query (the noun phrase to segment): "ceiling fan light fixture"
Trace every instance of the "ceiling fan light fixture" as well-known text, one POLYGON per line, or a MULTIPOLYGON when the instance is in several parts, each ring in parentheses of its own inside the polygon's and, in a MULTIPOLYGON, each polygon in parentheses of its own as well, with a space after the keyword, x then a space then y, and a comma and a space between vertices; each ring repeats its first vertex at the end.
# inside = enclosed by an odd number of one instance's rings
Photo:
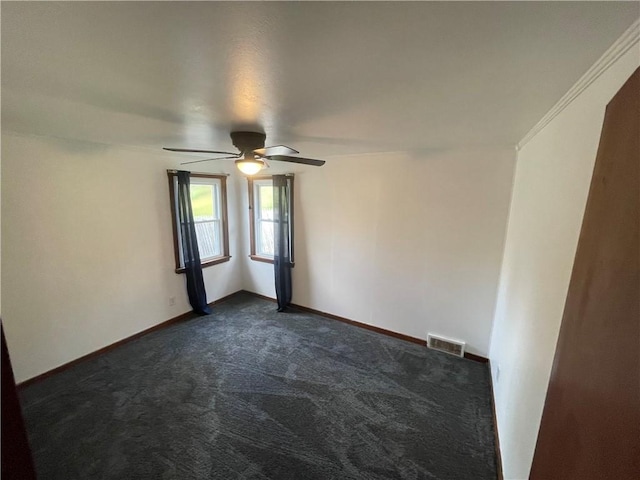
POLYGON ((265 166, 265 161, 258 159, 246 158, 242 158, 235 161, 236 166, 240 171, 246 175, 253 175, 257 173, 265 166))
POLYGON ((223 151, 182 148, 170 148, 164 147, 165 150, 182 153, 205 153, 227 155, 223 157, 209 158, 181 163, 181 165, 195 163, 218 160, 227 160, 234 159, 239 170, 244 174, 250 176, 269 166, 266 160, 293 163, 314 166, 321 166, 325 164, 324 160, 313 159, 290 155, 300 152, 284 145, 277 145, 269 147, 264 147, 266 135, 260 132, 232 131, 231 136, 233 145, 238 149, 240 153, 235 153, 223 151))

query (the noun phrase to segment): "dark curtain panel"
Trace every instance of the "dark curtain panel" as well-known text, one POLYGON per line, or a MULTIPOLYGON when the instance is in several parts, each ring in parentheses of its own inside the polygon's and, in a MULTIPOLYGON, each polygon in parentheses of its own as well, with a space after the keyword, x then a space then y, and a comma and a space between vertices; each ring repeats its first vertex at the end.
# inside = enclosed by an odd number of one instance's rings
POLYGON ((291 271, 293 264, 293 230, 292 197, 292 177, 284 175, 273 175, 274 236, 274 255, 275 285, 278 307, 278 311, 284 311, 291 301, 292 297, 292 284, 291 271))
POLYGON ((186 280, 187 289, 189 300, 194 312, 204 315, 211 313, 207 300, 198 246, 190 196, 190 172, 186 171, 177 171, 178 219, 180 227, 182 249, 186 280))

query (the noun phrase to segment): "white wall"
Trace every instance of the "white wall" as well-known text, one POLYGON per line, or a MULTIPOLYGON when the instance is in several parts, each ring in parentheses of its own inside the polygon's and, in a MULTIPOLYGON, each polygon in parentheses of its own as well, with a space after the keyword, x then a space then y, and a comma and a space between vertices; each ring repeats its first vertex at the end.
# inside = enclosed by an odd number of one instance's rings
MULTIPOLYGON (((0 153, 0 253, 1 251, 1 245, 2 241, 1 228, 2 223, 1 220, 1 216, 2 206, 1 208, 2 200, 1 202, 2 196, 2 178, 1 171, 2 173, 1 164, 1 160, 2 156, 0 153)), ((1 286, 2 282, 1 281, 2 276, 1 273, 1 253, 0 255, 0 315, 2 311, 1 306, 2 287, 1 289, 1 286)), ((0 151, 1 153, 2 144, 2 140, 0 136, 0 151)))
MULTIPOLYGON (((334 158, 323 168, 296 167, 296 257, 294 299, 296 303, 425 339, 427 330, 467 341, 472 353, 487 355, 513 171, 514 151, 507 149, 437 152, 413 159, 404 154, 334 158)), ((3 174, 2 179, 2 315, 16 375, 21 382, 189 310, 183 276, 174 274, 166 169, 179 166, 171 156, 142 149, 4 133, 2 139, 3 174), (170 307, 167 300, 174 295, 177 304, 170 307)), ((248 260, 248 220, 246 179, 235 172, 232 162, 223 168, 234 175, 228 180, 231 262, 204 269, 209 302, 243 288, 274 297, 272 265, 248 260)), ((221 172, 219 165, 212 165, 210 171, 221 172)))
POLYGON ((560 325, 599 140, 605 106, 638 65, 640 56, 637 43, 529 142, 521 150, 518 155, 511 209, 490 353, 496 401, 497 416, 505 480, 528 478, 543 408, 560 325))
MULTIPOLYGON (((2 133, 2 316, 17 382, 22 381, 190 310, 183 276, 175 273, 167 176, 165 170, 179 165, 170 155, 139 149, 25 136, 2 133), (168 306, 172 295, 176 298, 175 306, 168 306)), ((243 288, 238 255, 237 208, 235 183, 232 179, 229 183, 229 204, 231 261, 204 269, 204 276, 209 302, 243 288)), ((227 170, 232 173, 234 166, 231 162, 227 170)))
MULTIPOLYGON (((498 284, 516 151, 506 148, 424 153, 418 158, 402 154, 332 158, 321 168, 295 169, 296 266, 293 271, 293 303, 416 337, 425 338, 428 331, 466 341, 470 352, 487 356, 498 284)), ((244 282, 248 290, 274 297, 272 265, 249 260, 245 256, 244 282)), ((243 247, 248 255, 248 239, 243 247)), ((245 193, 243 210, 247 213, 245 193)))

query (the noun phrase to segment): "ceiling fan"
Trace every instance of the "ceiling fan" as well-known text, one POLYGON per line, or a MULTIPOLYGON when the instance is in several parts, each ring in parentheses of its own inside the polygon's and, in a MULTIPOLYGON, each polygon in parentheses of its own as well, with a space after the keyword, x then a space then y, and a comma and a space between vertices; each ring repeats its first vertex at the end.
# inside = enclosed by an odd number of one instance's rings
POLYGON ((268 165, 265 160, 271 160, 288 162, 316 166, 321 166, 325 164, 325 160, 321 160, 292 156, 300 152, 284 145, 264 147, 266 135, 264 133, 243 131, 231 132, 232 143, 241 153, 236 153, 220 151, 195 149, 169 148, 162 148, 168 151, 190 153, 208 153, 224 155, 227 156, 183 162, 182 165, 222 159, 235 159, 235 163, 239 170, 248 175, 252 175, 257 173, 263 168, 268 165))

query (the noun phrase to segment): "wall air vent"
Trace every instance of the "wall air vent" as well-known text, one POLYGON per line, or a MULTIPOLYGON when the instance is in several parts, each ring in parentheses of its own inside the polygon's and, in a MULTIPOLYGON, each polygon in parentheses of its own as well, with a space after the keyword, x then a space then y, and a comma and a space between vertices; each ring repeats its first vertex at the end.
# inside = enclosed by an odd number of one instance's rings
POLYGON ((459 357, 463 357, 465 348, 465 342, 461 342, 430 334, 427 334, 427 346, 432 349, 455 355, 459 357))

